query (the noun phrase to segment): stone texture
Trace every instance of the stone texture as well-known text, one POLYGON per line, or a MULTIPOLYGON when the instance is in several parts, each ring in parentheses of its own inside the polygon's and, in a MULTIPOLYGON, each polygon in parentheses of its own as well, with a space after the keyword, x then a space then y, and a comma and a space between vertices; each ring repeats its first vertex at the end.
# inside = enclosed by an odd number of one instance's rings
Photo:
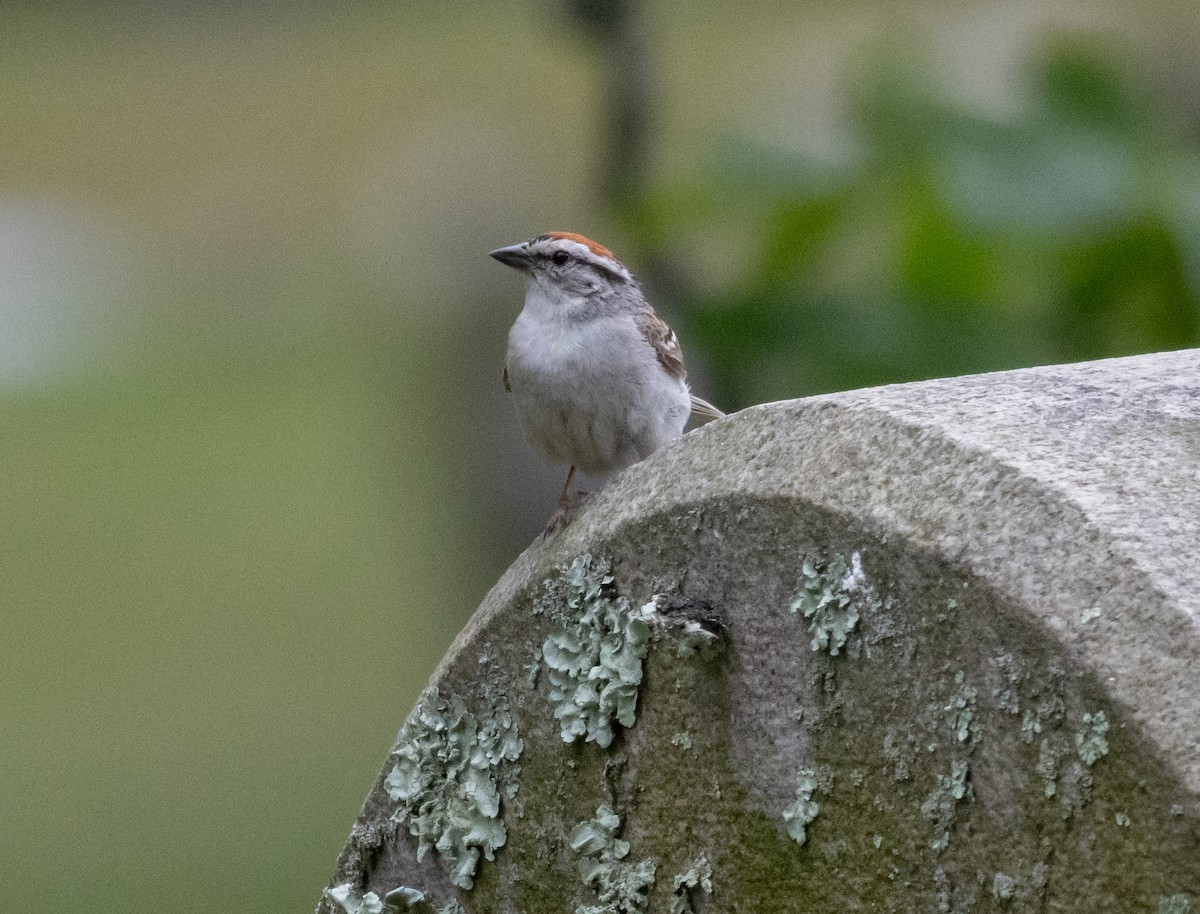
POLYGON ((480 720, 507 708, 524 747, 500 812, 508 840, 478 871, 473 890, 454 889, 436 850, 416 861, 416 843, 384 788, 391 757, 367 800, 332 882, 380 895, 402 884, 425 892, 438 911, 455 899, 469 912, 774 911, 1146 911, 1200 909, 1200 350, 864 390, 758 406, 699 430, 614 479, 563 534, 533 544, 498 582, 435 672, 430 685, 444 698, 458 695, 480 720), (612 562, 612 598, 625 597, 634 611, 655 593, 673 594, 685 614, 719 615, 727 629, 715 647, 681 657, 675 628, 658 633, 648 650, 633 727, 619 727, 611 745, 562 741, 539 650, 565 618, 558 570, 584 554, 612 562), (854 605, 857 621, 838 654, 813 644, 812 618, 789 609, 807 580, 854 605), (573 851, 569 838, 575 828, 629 844, 625 857, 573 851), (631 877, 626 895, 604 893, 586 867, 604 858, 606 875, 631 877), (710 895, 692 867, 702 857, 712 870, 710 895), (839 557, 862 574, 828 573, 839 557))

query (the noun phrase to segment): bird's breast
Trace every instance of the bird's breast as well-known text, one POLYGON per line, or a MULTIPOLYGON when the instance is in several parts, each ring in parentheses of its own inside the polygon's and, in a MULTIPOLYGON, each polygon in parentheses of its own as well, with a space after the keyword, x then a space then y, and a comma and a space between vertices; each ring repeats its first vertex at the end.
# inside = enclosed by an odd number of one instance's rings
POLYGON ((512 393, 527 435, 534 447, 553 460, 573 464, 590 473, 606 473, 638 461, 682 432, 688 409, 687 387, 665 373, 631 320, 615 317, 563 326, 527 317, 523 312, 510 332, 507 364, 512 393))

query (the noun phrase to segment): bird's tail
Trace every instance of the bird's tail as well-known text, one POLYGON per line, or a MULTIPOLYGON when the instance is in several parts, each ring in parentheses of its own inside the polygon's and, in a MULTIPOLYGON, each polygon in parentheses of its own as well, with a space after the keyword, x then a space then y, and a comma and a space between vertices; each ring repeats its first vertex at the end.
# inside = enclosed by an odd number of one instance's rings
POLYGON ((725 417, 725 413, 716 407, 704 400, 694 395, 691 395, 691 416, 702 421, 709 421, 725 417))

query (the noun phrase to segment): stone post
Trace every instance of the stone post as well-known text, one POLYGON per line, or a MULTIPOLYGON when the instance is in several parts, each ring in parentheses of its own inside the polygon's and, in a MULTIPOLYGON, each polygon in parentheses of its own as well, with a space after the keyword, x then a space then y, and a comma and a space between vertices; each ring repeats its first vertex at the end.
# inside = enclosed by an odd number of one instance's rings
POLYGON ((444 658, 385 761, 320 904, 321 912, 452 911, 536 914, 677 912, 1200 912, 1200 349, 871 389, 758 406, 704 427, 615 478, 563 533, 533 544, 498 582, 444 658))

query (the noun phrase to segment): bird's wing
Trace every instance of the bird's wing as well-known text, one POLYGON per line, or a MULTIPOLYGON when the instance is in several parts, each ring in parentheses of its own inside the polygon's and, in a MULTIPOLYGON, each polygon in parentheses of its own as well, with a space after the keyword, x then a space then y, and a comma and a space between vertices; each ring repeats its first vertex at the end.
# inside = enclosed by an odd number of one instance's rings
MULTIPOLYGON (((645 310, 638 315, 637 324, 644 337, 653 349, 660 364, 671 377, 682 380, 686 377, 682 350, 676 336, 669 326, 653 310, 650 306, 646 305, 645 310)), ((692 395, 690 399, 692 417, 707 421, 725 417, 725 413, 703 399, 692 395)))
POLYGON ((508 371, 507 364, 504 367, 502 378, 504 388, 506 392, 511 392, 512 389, 510 384, 508 371))
POLYGON ((653 310, 650 306, 646 305, 645 310, 637 314, 636 321, 639 329, 649 345, 654 349, 657 359, 669 376, 682 381, 686 375, 682 350, 673 331, 653 310))

